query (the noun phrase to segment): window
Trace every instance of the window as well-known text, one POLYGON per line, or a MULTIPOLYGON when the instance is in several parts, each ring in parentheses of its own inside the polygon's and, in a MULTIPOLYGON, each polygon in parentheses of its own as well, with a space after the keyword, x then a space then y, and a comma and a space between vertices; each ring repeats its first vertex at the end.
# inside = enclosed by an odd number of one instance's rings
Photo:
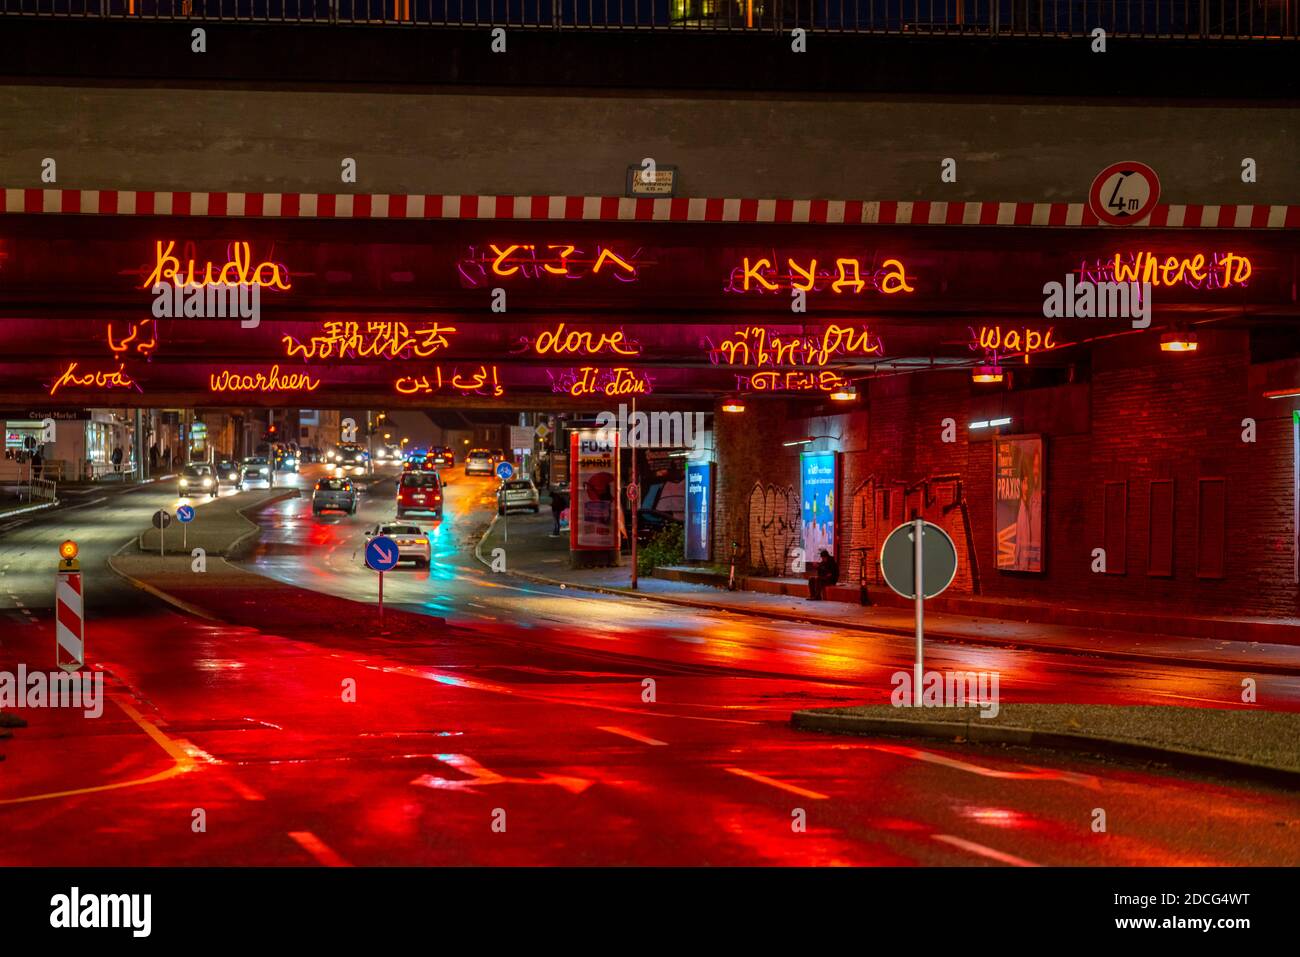
POLYGON ((1104 486, 1103 531, 1103 545, 1105 552, 1105 573, 1112 575, 1126 575, 1127 481, 1106 481, 1104 486))
POLYGON ((1200 478, 1198 485, 1197 566, 1196 573, 1199 578, 1224 578, 1225 564, 1224 551, 1225 533, 1226 479, 1216 478, 1200 478))
POLYGON ((1174 535, 1174 482, 1170 480, 1154 480, 1150 483, 1149 500, 1147 575, 1153 577, 1171 577, 1173 573, 1174 535))

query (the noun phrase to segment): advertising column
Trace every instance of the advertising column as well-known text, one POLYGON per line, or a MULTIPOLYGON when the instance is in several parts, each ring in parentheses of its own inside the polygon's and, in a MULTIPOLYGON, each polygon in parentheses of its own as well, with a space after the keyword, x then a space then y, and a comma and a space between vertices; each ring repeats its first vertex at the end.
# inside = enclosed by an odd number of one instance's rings
POLYGON ((706 561, 712 558, 712 513, 713 463, 688 463, 686 473, 685 558, 692 561, 706 561))
POLYGON ((612 430, 580 429, 570 435, 570 536, 571 564, 574 568, 618 565, 620 556, 620 506, 619 455, 617 433, 612 430))
POLYGON ((820 553, 824 548, 833 558, 836 553, 836 510, 837 466, 836 453, 829 451, 802 452, 800 474, 801 496, 801 541, 806 563, 810 565, 820 561, 820 553))

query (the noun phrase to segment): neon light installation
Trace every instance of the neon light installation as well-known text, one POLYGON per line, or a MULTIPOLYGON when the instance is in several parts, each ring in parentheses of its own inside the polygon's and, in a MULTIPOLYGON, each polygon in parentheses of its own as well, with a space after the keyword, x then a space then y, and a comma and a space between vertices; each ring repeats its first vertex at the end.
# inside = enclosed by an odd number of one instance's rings
POLYGON ((883 354, 883 342, 865 326, 858 328, 831 324, 819 334, 799 334, 784 338, 769 328, 757 326, 741 327, 724 340, 709 350, 710 361, 716 364, 751 366, 821 366, 834 358, 844 356, 867 356, 883 354))
POLYGON ((598 394, 610 397, 620 397, 632 395, 647 395, 653 392, 653 378, 632 368, 624 367, 601 368, 597 367, 582 367, 578 369, 546 370, 552 382, 552 392, 567 394, 575 398, 598 394))
POLYGON ((503 244, 470 247, 466 256, 457 262, 457 270, 464 284, 471 287, 505 278, 536 280, 551 277, 570 280, 577 280, 604 275, 625 283, 638 281, 642 267, 654 264, 644 258, 641 248, 628 253, 620 253, 602 244, 596 244, 592 251, 567 243, 541 244, 503 244))
POLYGON ((157 329, 153 319, 147 319, 129 324, 131 332, 122 338, 115 340, 113 321, 107 322, 107 343, 115 359, 131 349, 147 357, 156 348, 158 341, 157 329), (143 338, 146 333, 148 338, 143 338))
POLYGON ((416 376, 402 376, 395 380, 394 387, 397 392, 404 395, 439 393, 446 387, 456 390, 463 396, 476 395, 499 397, 504 394, 497 365, 481 365, 464 375, 457 366, 445 371, 441 365, 432 368, 432 378, 427 374, 416 376))
POLYGON ((49 395, 54 396, 61 387, 109 389, 118 388, 133 389, 139 392, 143 391, 135 381, 125 372, 124 364, 119 364, 118 369, 110 372, 100 371, 78 373, 79 362, 69 362, 67 367, 52 384, 49 389, 49 395))
POLYGON ((173 253, 177 242, 170 240, 165 243, 161 240, 156 242, 156 260, 153 270, 140 288, 152 290, 159 283, 170 282, 182 287, 199 287, 211 285, 251 285, 282 290, 290 290, 287 268, 270 261, 263 261, 253 266, 249 242, 230 243, 227 252, 228 261, 219 268, 210 260, 201 269, 191 255, 184 265, 173 253))
POLYGON ((1116 252, 1111 260, 1082 261, 1078 273, 1083 280, 1095 282, 1150 282, 1153 287, 1168 287, 1180 284, 1197 289, 1212 289, 1246 285, 1253 271, 1253 264, 1249 258, 1230 252, 1199 253, 1192 256, 1173 256, 1161 257, 1153 251, 1139 251, 1127 254, 1116 252))
POLYGON ((449 346, 448 336, 457 332, 456 327, 441 325, 435 322, 412 330, 406 322, 370 322, 363 325, 353 321, 331 321, 323 324, 323 334, 312 336, 305 344, 289 334, 282 337, 287 356, 305 359, 363 358, 404 359, 429 357, 449 346))
POLYGON ((525 336, 519 337, 520 349, 515 352, 531 351, 539 356, 567 356, 574 355, 593 357, 609 353, 625 357, 634 357, 641 354, 641 345, 635 340, 629 339, 621 329, 613 332, 599 332, 582 329, 567 330, 567 323, 562 322, 554 329, 545 331, 532 338, 525 336))
POLYGON ((853 257, 837 257, 832 263, 828 259, 819 269, 819 259, 813 258, 804 266, 793 258, 784 257, 786 268, 782 271, 774 264, 782 259, 774 253, 770 256, 744 257, 740 265, 733 267, 725 292, 742 294, 756 292, 760 294, 785 291, 821 292, 829 288, 831 293, 837 295, 847 292, 857 295, 870 290, 890 296, 901 292, 911 293, 915 290, 908 282, 905 267, 899 259, 885 259, 878 268, 871 261, 853 257))
POLYGON ((832 370, 808 371, 797 370, 785 371, 760 371, 747 375, 737 375, 737 390, 758 392, 787 391, 795 392, 808 391, 837 392, 850 386, 851 382, 832 370))
POLYGON ((969 327, 971 338, 969 345, 971 351, 983 351, 994 361, 999 354, 1022 354, 1027 365, 1031 354, 1045 352, 1056 348, 1057 344, 1054 339, 1055 327, 1049 327, 1046 331, 1030 328, 1011 328, 1004 331, 1001 325, 989 326, 969 327))
POLYGON ((278 392, 297 391, 313 392, 321 385, 321 379, 313 379, 306 373, 281 373, 278 364, 274 364, 268 372, 258 372, 254 374, 243 374, 224 370, 210 375, 210 390, 216 392, 254 391, 259 392, 278 392))

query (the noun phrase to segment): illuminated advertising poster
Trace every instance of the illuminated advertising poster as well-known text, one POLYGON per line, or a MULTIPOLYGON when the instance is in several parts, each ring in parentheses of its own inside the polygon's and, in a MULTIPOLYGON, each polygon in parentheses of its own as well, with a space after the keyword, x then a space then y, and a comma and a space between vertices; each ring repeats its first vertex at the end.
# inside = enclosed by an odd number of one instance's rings
POLYGON ((570 541, 571 550, 613 550, 619 547, 619 479, 617 433, 612 430, 583 429, 571 433, 570 541))
POLYGON ((800 467, 802 545, 808 562, 819 561, 820 550, 825 549, 833 556, 835 552, 835 503, 837 482, 836 453, 828 451, 802 453, 800 467))
POLYGON ((1001 436, 995 439, 995 498, 997 538, 997 569, 1010 571, 1042 572, 1044 559, 1043 532, 1043 497, 1046 471, 1044 445, 1041 436, 1001 436))
POLYGON ((711 559, 712 463, 695 463, 688 464, 686 473, 685 556, 687 560, 706 560, 711 559))

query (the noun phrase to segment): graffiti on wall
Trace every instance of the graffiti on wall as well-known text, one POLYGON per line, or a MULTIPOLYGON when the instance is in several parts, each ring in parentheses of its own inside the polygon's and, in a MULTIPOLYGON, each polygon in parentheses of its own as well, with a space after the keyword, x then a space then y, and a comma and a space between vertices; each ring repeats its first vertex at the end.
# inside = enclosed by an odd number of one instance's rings
POLYGON ((800 544, 799 495, 794 487, 755 482, 750 494, 747 511, 746 542, 749 567, 754 574, 769 576, 785 576, 793 574, 793 550, 800 544))

